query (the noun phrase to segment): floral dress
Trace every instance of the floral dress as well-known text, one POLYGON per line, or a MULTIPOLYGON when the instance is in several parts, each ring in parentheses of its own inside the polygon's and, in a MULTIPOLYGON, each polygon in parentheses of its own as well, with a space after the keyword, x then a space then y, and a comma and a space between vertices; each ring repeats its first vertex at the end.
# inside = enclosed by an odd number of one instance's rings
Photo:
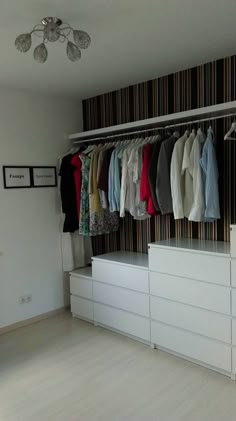
POLYGON ((81 170, 82 172, 81 198, 80 207, 79 233, 82 235, 89 236, 90 234, 90 217, 89 196, 89 179, 90 165, 91 161, 89 157, 81 153, 80 157, 82 164, 81 170))

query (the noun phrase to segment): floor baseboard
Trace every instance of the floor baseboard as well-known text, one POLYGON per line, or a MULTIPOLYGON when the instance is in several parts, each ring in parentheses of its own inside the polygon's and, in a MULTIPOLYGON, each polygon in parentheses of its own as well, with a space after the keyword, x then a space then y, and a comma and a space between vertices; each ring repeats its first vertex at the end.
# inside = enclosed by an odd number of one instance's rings
POLYGON ((20 328, 30 325, 34 323, 37 323, 41 321, 49 318, 67 311, 67 308, 63 307, 58 309, 47 312, 29 319, 23 320, 2 328, 0 328, 0 335, 2 335, 13 331, 20 328))

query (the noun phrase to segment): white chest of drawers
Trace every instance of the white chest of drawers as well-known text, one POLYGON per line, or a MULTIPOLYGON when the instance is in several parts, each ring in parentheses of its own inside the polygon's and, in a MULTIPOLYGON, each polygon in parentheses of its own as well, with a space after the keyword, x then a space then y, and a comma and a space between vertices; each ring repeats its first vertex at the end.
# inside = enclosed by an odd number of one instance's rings
POLYGON ((229 244, 221 242, 190 240, 172 240, 149 244, 149 255, 125 252, 115 252, 93 258, 92 267, 71 272, 70 277, 71 299, 71 309, 74 316, 129 336, 150 345, 172 353, 230 376, 235 379, 236 373, 236 227, 232 227, 231 240, 231 253, 229 244))
POLYGON ((151 342, 156 346, 197 362, 227 374, 231 374, 231 305, 230 256, 229 244, 194 240, 173 240, 150 244, 149 249, 150 293, 151 342))
POLYGON ((77 317, 87 321, 93 322, 94 318, 93 313, 93 291, 92 274, 92 270, 91 266, 86 268, 78 269, 70 273, 70 282, 71 304, 71 311, 74 317, 77 317))
POLYGON ((149 294, 149 283, 148 256, 143 254, 124 252, 116 252, 93 258, 92 270, 93 286, 94 314, 94 318, 95 324, 99 324, 124 333, 137 339, 145 342, 150 343, 150 317, 149 294))

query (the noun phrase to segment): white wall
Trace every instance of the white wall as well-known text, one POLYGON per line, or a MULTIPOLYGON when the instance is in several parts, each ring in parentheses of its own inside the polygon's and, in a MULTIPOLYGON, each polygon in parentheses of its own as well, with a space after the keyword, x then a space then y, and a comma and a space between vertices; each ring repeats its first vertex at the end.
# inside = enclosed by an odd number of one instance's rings
MULTIPOLYGON (((60 217, 57 189, 53 188, 3 190, 2 168, 0 168, 0 327, 8 325, 59 308, 63 306, 63 285, 59 235, 60 217), (32 302, 28 304, 19 304, 19 296, 32 293, 32 302)), ((82 113, 81 103, 1 89, 0 94, 0 165, 56 165, 57 159, 68 147, 69 142, 66 138, 66 134, 81 129, 82 113)))

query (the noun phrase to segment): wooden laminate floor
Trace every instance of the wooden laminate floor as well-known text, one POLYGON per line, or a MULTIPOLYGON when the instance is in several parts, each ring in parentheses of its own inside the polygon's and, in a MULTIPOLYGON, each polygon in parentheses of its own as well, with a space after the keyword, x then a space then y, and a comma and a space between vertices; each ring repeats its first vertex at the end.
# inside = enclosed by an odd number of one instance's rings
POLYGON ((71 319, 70 314, 63 314, 54 318, 18 330, 0 337, 0 421, 43 421, 112 420, 205 421, 236 421, 236 384, 229 379, 223 376, 148 347, 132 340, 80 321, 71 319))

